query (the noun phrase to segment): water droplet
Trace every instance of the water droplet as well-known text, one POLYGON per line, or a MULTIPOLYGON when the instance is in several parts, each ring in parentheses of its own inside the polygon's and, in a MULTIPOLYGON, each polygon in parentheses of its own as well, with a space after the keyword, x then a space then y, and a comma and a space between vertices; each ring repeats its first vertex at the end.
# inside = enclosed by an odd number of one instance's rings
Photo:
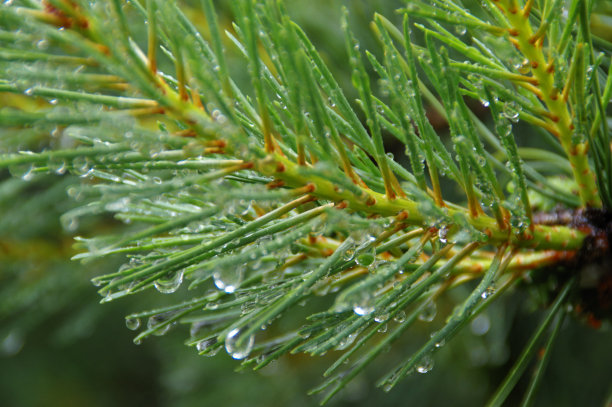
POLYGON ((220 290, 224 291, 229 294, 234 293, 235 291, 240 285, 243 279, 244 273, 244 267, 239 267, 236 269, 220 269, 216 270, 213 274, 214 283, 216 287, 220 290))
POLYGON ((358 315, 362 316, 371 314, 375 309, 375 300, 371 293, 363 289, 360 293, 356 294, 352 304, 353 311, 358 315))
POLYGON ((446 245, 448 241, 447 238, 448 231, 448 227, 446 226, 442 226, 442 227, 438 229, 438 237, 439 241, 442 245, 446 245))
POLYGON ((169 278, 161 278, 155 281, 154 286, 160 293, 169 294, 176 292, 180 286, 183 280, 183 274, 184 274, 183 270, 179 270, 181 271, 176 272, 169 278))
MULTIPOLYGON (((152 316, 148 319, 147 324, 147 328, 150 329, 155 329, 159 326, 163 324, 166 320, 165 318, 158 315, 156 316, 152 316)), ((168 332, 171 326, 171 324, 164 324, 166 325, 160 327, 159 329, 154 332, 153 331, 153 335, 161 336, 168 332)))
POLYGON ((393 319, 393 320, 398 323, 402 323, 405 322, 406 318, 406 314, 405 311, 400 311, 398 314, 397 313, 393 319))
POLYGON ((228 354, 233 358, 238 360, 246 358, 250 353, 254 345, 254 335, 251 335, 247 338, 242 338, 241 332, 239 328, 233 328, 227 335, 225 341, 225 347, 228 354))
POLYGON ((49 170, 59 175, 64 174, 66 170, 66 164, 64 160, 60 158, 51 157, 48 162, 47 165, 49 170))
POLYGON ((398 369, 391 374, 384 382, 383 386, 383 390, 388 393, 391 389, 392 390, 395 385, 395 384, 402 376, 399 369, 398 369))
POLYGON ((489 317, 485 314, 481 314, 476 317, 470 324, 470 329, 473 334, 479 336, 485 335, 489 331, 490 327, 490 321, 489 317))
POLYGON ((103 285, 104 283, 104 279, 99 277, 97 277, 90 280, 95 287, 99 287, 103 285))
POLYGON ((429 372, 433 369, 434 363, 433 359, 430 355, 426 355, 421 358, 416 368, 417 373, 425 374, 429 372))
POLYGON ((33 95, 34 91, 34 88, 27 88, 24 92, 25 95, 29 96, 33 95))
POLYGON ((10 357, 15 355, 20 352, 24 345, 24 338, 21 332, 16 329, 12 329, 14 330, 9 331, 5 337, 0 339, 0 356, 10 357))
POLYGON ((377 332, 382 333, 386 333, 388 328, 387 324, 385 323, 381 325, 377 331, 377 332))
POLYGON ((131 330, 136 330, 140 327, 141 323, 140 319, 138 318, 133 318, 129 317, 125 319, 126 327, 131 330))
POLYGON ((309 329, 310 327, 306 325, 303 325, 298 332, 298 336, 299 336, 304 339, 306 339, 310 337, 311 336, 311 332, 309 329))
POLYGON ((520 73, 524 75, 525 75, 529 73, 531 69, 531 65, 529 60, 528 59, 524 59, 521 63, 516 65, 515 67, 518 71, 520 73))
POLYGON ((34 167, 29 163, 25 163, 23 164, 18 164, 9 166, 9 171, 12 176, 23 179, 25 181, 31 180, 34 176, 34 167))
POLYGON ((378 323, 382 323, 388 321, 389 317, 389 314, 386 312, 379 312, 381 313, 377 313, 374 318, 374 321, 378 323))
POLYGON ((217 109, 216 109, 214 110, 213 110, 211 115, 213 120, 221 124, 224 124, 227 120, 227 118, 223 115, 221 111, 217 109))
POLYGON ((354 342, 358 335, 357 333, 352 333, 348 335, 343 339, 342 339, 335 349, 338 350, 343 350, 347 348, 354 342))
POLYGON ((466 34, 467 33, 467 29, 465 26, 461 25, 455 25, 454 29, 456 33, 460 36, 462 36, 466 34))
POLYGON ((500 133, 500 135, 505 137, 509 136, 512 132, 512 124, 508 123, 504 125, 501 125, 498 132, 500 133))
POLYGON ((487 288, 486 289, 481 295, 481 298, 484 299, 488 298, 490 296, 495 293, 495 288, 492 286, 491 286, 487 288))
POLYGON ((209 338, 199 341, 196 345, 197 351, 201 353, 204 352, 208 352, 206 351, 210 349, 210 347, 214 345, 218 342, 216 337, 211 337, 213 338, 209 338))
POLYGON ((368 267, 373 264, 376 259, 376 253, 375 248, 372 247, 366 251, 363 251, 359 252, 355 258, 355 262, 359 265, 364 267, 368 267))
POLYGON ((434 301, 429 301, 425 306, 425 307, 418 317, 420 321, 429 322, 433 321, 437 313, 437 309, 436 304, 434 301))
POLYGON ((87 176, 90 171, 92 170, 92 166, 90 161, 85 157, 77 157, 72 160, 72 164, 73 172, 77 175, 83 177, 87 176))
POLYGON ((326 230, 326 226, 325 222, 317 222, 312 225, 311 232, 312 236, 319 236, 324 234, 326 230))
POLYGON ((49 45, 49 43, 46 39, 42 39, 37 42, 36 45, 38 49, 43 50, 47 49, 49 45))
POLYGON ((67 214, 60 217, 60 223, 63 229, 68 232, 73 232, 77 230, 79 225, 79 222, 77 217, 73 215, 67 214))
POLYGON ((520 107, 516 102, 511 101, 503 104, 503 115, 507 118, 514 122, 518 122, 521 108, 520 107))
POLYGON ((343 260, 347 261, 351 261, 354 257, 355 253, 355 250, 351 248, 351 249, 346 250, 343 255, 343 260))

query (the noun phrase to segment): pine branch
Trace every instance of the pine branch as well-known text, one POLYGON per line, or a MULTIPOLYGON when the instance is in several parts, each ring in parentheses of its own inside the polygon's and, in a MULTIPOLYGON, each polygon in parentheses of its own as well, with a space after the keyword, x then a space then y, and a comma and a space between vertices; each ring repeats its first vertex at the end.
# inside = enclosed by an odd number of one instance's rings
MULTIPOLYGON (((325 401, 338 392, 419 318, 455 287, 479 281, 442 328, 379 382, 387 391, 411 371, 430 371, 432 353, 519 280, 544 267, 574 267, 579 275, 581 262, 600 265, 609 261, 610 150, 604 113, 612 83, 596 58, 585 2, 574 4, 564 22, 553 11, 560 2, 490 1, 490 7, 476 16, 456 1, 413 2, 401 10, 403 26, 375 14, 373 26, 380 52, 362 52, 345 9, 342 23, 352 80, 359 99, 353 105, 305 32, 289 17, 281 2, 242 0, 232 3, 235 24, 223 28, 210 0, 200 2, 208 27, 204 31, 185 15, 177 2, 112 0, 102 6, 84 1, 19 1, 0 10, 0 19, 8 30, 0 37, 1 91, 9 100, 0 111, 0 124, 11 133, 0 157, 0 167, 27 181, 49 173, 78 175, 81 181, 70 186, 71 195, 83 203, 61 216, 66 230, 77 230, 79 218, 110 212, 127 226, 112 235, 77 238, 78 258, 84 262, 124 254, 128 259, 118 271, 93 278, 105 303, 152 288, 179 299, 176 304, 127 316, 126 325, 138 330, 144 317, 148 322, 134 342, 163 333, 177 323, 192 324, 190 344, 201 354, 213 354, 224 347, 231 356, 259 369, 285 353, 305 352, 319 355, 336 348, 345 352, 325 374, 330 378, 316 391, 328 390, 325 401), (317 296, 327 299, 325 309, 302 322, 290 319, 296 305, 317 296), (548 149, 522 147, 514 126, 519 121, 540 134, 548 149), (427 117, 433 109, 446 119, 451 137, 444 141, 427 117), (387 136, 393 136, 406 150, 410 170, 389 152, 387 136), (277 336, 259 332, 283 317, 293 327, 277 336), (46 141, 26 147, 15 137, 39 132, 46 141), (375 343, 380 323, 395 318, 398 326, 375 343), (480 100, 491 115, 491 121, 472 112, 470 99, 480 100), (570 211, 540 215, 537 210, 563 201, 570 211), (229 62, 244 56, 246 84, 229 62), (424 44, 413 39, 412 26, 424 34, 424 44), (573 177, 561 185, 551 177, 560 174, 573 177), (373 72, 381 78, 381 93, 376 95, 373 72), (341 372, 343 362, 357 355, 357 361, 341 372), (187 280, 190 292, 181 289, 187 280)), ((492 403, 506 397, 533 350, 532 342, 492 403)), ((569 302, 569 282, 534 338, 538 340, 563 302, 569 302)), ((588 318, 601 318, 607 312, 594 307, 585 311, 588 318)))

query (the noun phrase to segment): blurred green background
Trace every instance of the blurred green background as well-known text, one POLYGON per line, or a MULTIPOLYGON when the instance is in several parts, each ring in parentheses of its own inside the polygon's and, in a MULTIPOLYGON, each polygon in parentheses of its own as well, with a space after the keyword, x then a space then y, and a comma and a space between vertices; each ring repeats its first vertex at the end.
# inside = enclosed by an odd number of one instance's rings
MULTIPOLYGON (((319 404, 316 397, 307 396, 307 391, 321 382, 321 373, 335 360, 333 353, 321 358, 298 356, 285 357, 257 373, 251 371, 233 372, 240 364, 222 352, 213 358, 198 356, 196 350, 182 345, 188 334, 188 326, 176 327, 164 336, 148 340, 138 347, 131 342, 134 334, 125 327, 124 315, 157 306, 165 300, 162 294, 152 292, 102 305, 95 289, 89 281, 93 276, 109 272, 121 265, 120 258, 84 265, 68 260, 74 253, 72 242, 74 235, 90 236, 121 227, 121 223, 102 217, 81 223, 75 233, 64 232, 59 220, 61 214, 79 204, 67 194, 71 183, 79 181, 71 176, 40 176, 28 182, 13 178, 7 172, 0 172, 0 406, 14 407, 55 406, 253 406, 310 406, 319 404)), ((500 382, 541 318, 537 303, 525 292, 516 292, 491 309, 436 355, 435 368, 427 375, 413 375, 388 394, 375 387, 376 380, 427 337, 431 331, 444 322, 439 316, 432 324, 420 323, 331 402, 339 406, 437 406, 441 405, 468 406, 482 405, 500 382)), ((608 325, 597 331, 569 318, 563 327, 536 404, 544 406, 603 406, 612 391, 612 333, 608 325)), ((392 16, 400 1, 362 1, 312 0, 286 2, 291 13, 317 45, 345 88, 350 87, 350 75, 347 71, 343 37, 339 26, 341 5, 348 5, 363 48, 376 51, 376 44, 368 29, 373 11, 392 16)), ((37 149, 49 143, 46 134, 37 134, 35 128, 23 148, 37 149)), ((507 405, 519 403, 526 383, 523 379, 507 405)), ((198 20, 196 2, 184 2, 187 14, 198 20)), ((0 153, 8 150, 10 133, 0 137, 0 153)), ((446 315, 454 305, 450 302, 439 304, 438 315, 446 315)), ((225 14, 225 26, 229 25, 228 9, 220 7, 225 14)), ((0 106, 7 102, 0 93, 0 106)))

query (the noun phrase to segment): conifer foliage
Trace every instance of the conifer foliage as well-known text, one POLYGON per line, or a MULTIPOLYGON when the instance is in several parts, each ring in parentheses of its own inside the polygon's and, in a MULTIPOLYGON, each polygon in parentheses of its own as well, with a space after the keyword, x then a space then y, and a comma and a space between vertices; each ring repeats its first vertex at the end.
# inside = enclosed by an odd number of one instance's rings
POLYGON ((438 321, 430 337, 387 371, 377 384, 388 391, 411 372, 429 372, 437 351, 507 291, 547 269, 556 284, 542 288, 550 302, 541 324, 489 403, 501 405, 541 345, 545 350, 523 402, 530 403, 546 365, 551 348, 570 305, 577 316, 597 326, 610 317, 610 207, 612 203, 612 163, 606 111, 612 87, 609 74, 611 45, 589 31, 594 0, 484 0, 467 8, 458 0, 408 1, 390 15, 374 14, 370 28, 378 48, 362 50, 346 9, 341 21, 353 91, 343 89, 306 33, 290 18, 283 1, 227 1, 234 23, 220 23, 212 0, 201 0, 186 13, 179 2, 156 0, 11 0, 0 7, 0 91, 4 101, 0 113, 0 166, 25 181, 48 175, 77 175, 64 187, 78 204, 61 216, 63 227, 74 232, 82 219, 109 214, 126 225, 113 233, 76 237, 80 262, 121 256, 125 263, 116 271, 93 279, 105 303, 152 289, 169 295, 173 303, 126 316, 126 326, 136 331, 136 344, 179 325, 191 327, 187 344, 204 356, 223 351, 257 370, 287 353, 321 354, 342 350, 318 389, 327 401, 417 323, 438 321), (448 315, 437 315, 436 302, 456 292, 466 293, 448 315), (449 137, 441 137, 427 117, 432 111, 446 119, 449 137), (538 140, 529 146, 520 144, 519 132, 527 132, 538 140), (390 142, 401 145, 396 157, 388 151, 390 142), (317 311, 302 320, 304 304, 317 311))

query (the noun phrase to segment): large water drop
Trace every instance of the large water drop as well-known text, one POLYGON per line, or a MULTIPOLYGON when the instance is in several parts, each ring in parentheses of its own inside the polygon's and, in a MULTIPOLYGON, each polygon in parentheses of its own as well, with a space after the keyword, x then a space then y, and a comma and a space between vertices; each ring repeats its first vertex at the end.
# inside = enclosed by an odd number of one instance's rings
POLYGON ((225 341, 225 348, 228 354, 233 358, 238 360, 246 358, 250 353, 254 345, 254 335, 250 335, 248 338, 243 338, 242 331, 238 328, 233 328, 227 335, 225 341))
POLYGON ((183 280, 183 271, 181 270, 176 272, 169 278, 161 278, 155 281, 154 285, 157 290, 161 293, 168 294, 176 292, 180 286, 183 280))
POLYGON ((433 368, 434 364, 434 362, 430 355, 426 355, 421 358, 416 368, 417 372, 423 374, 430 372, 433 368))

